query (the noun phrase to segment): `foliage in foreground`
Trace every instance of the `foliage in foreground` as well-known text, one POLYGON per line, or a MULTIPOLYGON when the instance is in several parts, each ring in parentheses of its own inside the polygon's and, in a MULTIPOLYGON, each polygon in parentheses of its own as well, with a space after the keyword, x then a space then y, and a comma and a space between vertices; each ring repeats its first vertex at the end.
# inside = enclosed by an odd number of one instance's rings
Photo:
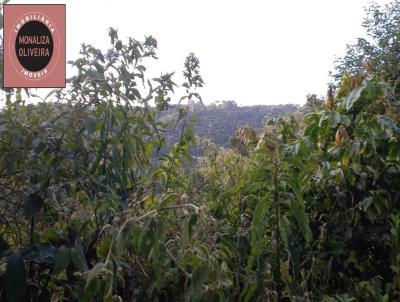
MULTIPOLYGON (((387 73, 366 66, 360 71, 343 75, 336 91, 329 91, 325 104, 310 96, 302 114, 286 119, 270 120, 258 149, 250 146, 246 157, 230 149, 219 148, 206 139, 199 140, 206 153, 196 168, 191 167, 188 148, 193 138, 188 127, 181 128, 180 139, 168 153, 163 153, 165 124, 155 118, 159 111, 167 109, 176 87, 171 73, 155 79, 146 79, 145 61, 154 57, 157 44, 150 36, 142 42, 131 39, 123 44, 115 30, 110 30, 112 48, 106 54, 91 46, 83 46, 81 57, 72 63, 78 71, 66 90, 56 92, 57 102, 26 106, 21 90, 6 91, 6 106, 0 113, 0 301, 150 301, 394 301, 400 299, 400 136, 399 119, 400 101, 394 69, 387 73)), ((191 54, 185 62, 185 95, 179 100, 187 103, 180 115, 186 125, 189 103, 198 98, 197 89, 203 85, 197 58, 191 54)))

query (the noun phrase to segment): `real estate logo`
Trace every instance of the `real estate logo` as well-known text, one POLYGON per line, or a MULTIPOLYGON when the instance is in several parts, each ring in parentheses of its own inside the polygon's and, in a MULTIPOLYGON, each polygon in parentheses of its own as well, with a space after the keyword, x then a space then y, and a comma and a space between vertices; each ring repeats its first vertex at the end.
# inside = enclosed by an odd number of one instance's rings
POLYGON ((46 5, 19 5, 9 4, 4 6, 4 24, 3 28, 4 60, 4 87, 8 88, 25 87, 23 88, 33 87, 37 88, 44 87, 65 87, 65 71, 66 67, 65 56, 65 5, 54 4, 46 5))

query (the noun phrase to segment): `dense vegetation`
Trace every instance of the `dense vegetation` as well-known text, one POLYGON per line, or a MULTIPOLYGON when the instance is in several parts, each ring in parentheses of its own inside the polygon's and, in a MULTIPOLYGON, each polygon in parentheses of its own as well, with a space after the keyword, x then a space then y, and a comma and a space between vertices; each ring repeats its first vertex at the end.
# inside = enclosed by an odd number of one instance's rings
POLYGON ((206 139, 197 139, 188 125, 190 105, 201 100, 198 90, 203 85, 198 59, 191 53, 184 63, 184 96, 180 97, 179 118, 182 122, 178 140, 169 151, 165 151, 165 133, 171 125, 157 117, 175 100, 173 74, 166 74, 154 79, 147 79, 145 65, 156 56, 157 43, 155 39, 121 41, 116 30, 110 29, 111 48, 105 53, 89 45, 82 45, 81 57, 70 63, 78 70, 65 89, 53 93, 54 102, 26 105, 31 91, 6 90, 4 107, 0 115, 0 301, 276 301, 399 301, 400 297, 400 94, 399 82, 400 34, 400 3, 396 0, 386 7, 371 6, 365 25, 371 41, 350 48, 338 67, 348 66, 323 101, 311 95, 302 111, 290 117, 269 120, 257 148, 250 144, 246 155, 218 146, 206 139), (194 142, 204 147, 205 155, 193 168, 189 149, 194 142))

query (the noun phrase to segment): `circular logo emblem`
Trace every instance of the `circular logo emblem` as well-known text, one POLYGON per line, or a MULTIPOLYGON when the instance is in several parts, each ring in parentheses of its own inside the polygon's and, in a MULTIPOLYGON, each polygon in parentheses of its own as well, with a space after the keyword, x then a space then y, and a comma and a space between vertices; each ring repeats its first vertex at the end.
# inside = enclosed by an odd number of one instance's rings
POLYGON ((23 77, 30 80, 40 80, 47 77, 51 74, 58 62, 60 55, 60 37, 54 23, 49 17, 42 13, 34 12, 29 12, 19 17, 12 27, 9 44, 10 49, 9 54, 14 69, 23 77))
POLYGON ((49 63, 52 57, 53 51, 53 39, 50 31, 47 26, 39 21, 28 21, 20 29, 16 37, 15 46, 16 55, 19 62, 26 70, 33 72, 37 72, 45 68, 49 63))

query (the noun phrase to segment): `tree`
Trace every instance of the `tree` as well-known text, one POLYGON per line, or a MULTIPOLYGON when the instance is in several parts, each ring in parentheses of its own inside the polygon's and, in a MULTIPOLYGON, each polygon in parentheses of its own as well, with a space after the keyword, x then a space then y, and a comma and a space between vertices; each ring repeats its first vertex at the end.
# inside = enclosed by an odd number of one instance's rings
POLYGON ((397 84, 399 80, 400 68, 398 63, 400 58, 400 35, 399 31, 400 21, 400 2, 396 0, 382 6, 373 2, 366 10, 367 15, 363 23, 367 36, 366 38, 359 38, 355 44, 348 45, 346 53, 344 56, 337 59, 335 70, 332 74, 336 84, 344 73, 349 72, 354 75, 366 70, 380 75, 392 85, 396 84, 396 96, 400 90, 397 84))

